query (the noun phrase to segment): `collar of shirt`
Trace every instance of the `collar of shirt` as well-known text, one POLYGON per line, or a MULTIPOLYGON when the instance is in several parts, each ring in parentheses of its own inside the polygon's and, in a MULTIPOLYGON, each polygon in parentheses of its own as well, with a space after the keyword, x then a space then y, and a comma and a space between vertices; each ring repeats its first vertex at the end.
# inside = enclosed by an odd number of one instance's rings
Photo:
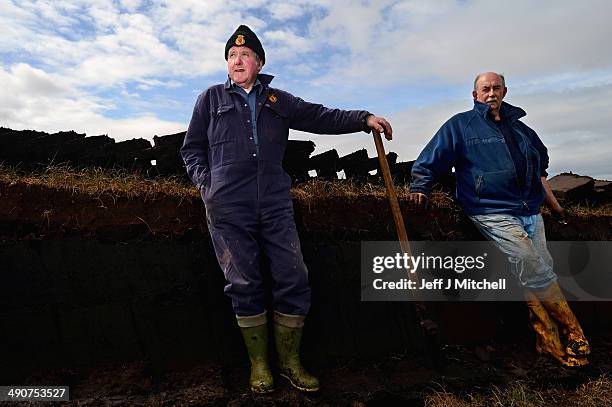
POLYGON ((495 120, 494 116, 491 114, 487 114, 488 120, 489 120, 495 124, 495 125, 500 126, 504 125, 506 121, 506 119, 505 117, 500 115, 500 119, 499 121, 495 120))
POLYGON ((256 90, 258 95, 262 93, 263 87, 259 79, 257 78, 251 89, 251 91, 247 93, 245 89, 236 84, 235 82, 230 79, 231 89, 235 91, 241 91, 248 95, 249 94, 254 90, 256 90))

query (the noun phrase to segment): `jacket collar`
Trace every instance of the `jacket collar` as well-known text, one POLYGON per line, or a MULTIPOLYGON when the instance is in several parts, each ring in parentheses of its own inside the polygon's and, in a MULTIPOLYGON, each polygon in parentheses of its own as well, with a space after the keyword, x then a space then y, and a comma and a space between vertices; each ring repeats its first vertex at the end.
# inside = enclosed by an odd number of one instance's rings
MULTIPOLYGON (((527 115, 526 113, 522 108, 514 106, 502 101, 500 109, 500 115, 502 119, 507 121, 511 123, 527 115)), ((490 109, 490 105, 478 101, 474 101, 474 110, 480 114, 486 119, 490 109)))
MULTIPOLYGON (((273 75, 263 74, 258 74, 257 78, 260 82, 264 88, 267 87, 274 77, 273 75)), ((225 90, 229 90, 231 87, 231 80, 228 74, 228 77, 224 85, 225 90)))

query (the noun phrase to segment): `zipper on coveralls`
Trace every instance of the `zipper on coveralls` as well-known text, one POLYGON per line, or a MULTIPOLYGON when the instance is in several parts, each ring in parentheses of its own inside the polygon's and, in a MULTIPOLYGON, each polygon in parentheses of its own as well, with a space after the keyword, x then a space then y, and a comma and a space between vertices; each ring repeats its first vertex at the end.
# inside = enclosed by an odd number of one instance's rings
MULTIPOLYGON (((260 191, 262 179, 261 172, 261 162, 260 158, 261 154, 256 145, 257 150, 255 158, 257 162, 257 196, 256 209, 259 217, 260 211, 260 191)), ((256 119, 256 123, 259 123, 259 116, 263 107, 263 103, 261 99, 257 98, 255 108, 256 110, 255 115, 256 119)), ((267 99, 267 89, 263 88, 265 89, 262 92, 265 96, 267 99)))

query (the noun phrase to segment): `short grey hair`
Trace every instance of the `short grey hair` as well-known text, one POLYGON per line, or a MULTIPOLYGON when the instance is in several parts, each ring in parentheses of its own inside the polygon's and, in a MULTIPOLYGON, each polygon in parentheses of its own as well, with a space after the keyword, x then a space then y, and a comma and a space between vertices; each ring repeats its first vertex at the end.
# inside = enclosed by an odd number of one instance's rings
MULTIPOLYGON (((487 73, 489 73, 491 72, 487 72, 485 73, 481 73, 477 75, 474 81, 474 90, 477 90, 477 83, 480 77, 487 73)), ((502 73, 492 72, 499 76, 501 79, 503 88, 504 87, 506 87, 504 74, 502 73)))
POLYGON ((255 57, 256 62, 259 64, 260 64, 260 70, 263 66, 263 62, 261 58, 257 53, 253 51, 253 53, 255 57))

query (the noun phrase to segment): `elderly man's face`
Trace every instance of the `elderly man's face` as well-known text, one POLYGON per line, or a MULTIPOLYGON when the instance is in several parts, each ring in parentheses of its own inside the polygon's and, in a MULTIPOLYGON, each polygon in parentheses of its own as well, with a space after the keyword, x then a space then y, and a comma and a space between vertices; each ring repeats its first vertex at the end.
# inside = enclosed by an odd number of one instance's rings
POLYGON ((475 100, 488 104, 491 108, 492 113, 497 113, 501 105, 503 99, 508 89, 503 84, 503 82, 500 76, 494 73, 487 73, 482 75, 481 75, 476 84, 476 88, 472 93, 475 100))
POLYGON ((261 62, 258 62, 255 52, 249 48, 244 46, 232 46, 228 53, 228 73, 231 79, 237 84, 242 87, 249 87, 254 83, 261 68, 261 62))

